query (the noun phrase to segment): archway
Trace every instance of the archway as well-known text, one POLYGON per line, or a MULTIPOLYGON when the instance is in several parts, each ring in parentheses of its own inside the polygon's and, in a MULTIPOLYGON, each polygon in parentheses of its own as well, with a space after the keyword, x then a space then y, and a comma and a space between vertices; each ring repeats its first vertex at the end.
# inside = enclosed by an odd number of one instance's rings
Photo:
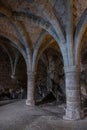
POLYGON ((20 52, 15 48, 11 45, 10 46, 9 40, 7 40, 4 38, 0 37, 0 73, 1 71, 0 76, 0 100, 6 100, 21 99, 26 98, 26 91, 27 85, 26 81, 27 83, 26 68, 26 64, 24 59, 20 52))
POLYGON ((64 71, 63 66, 64 68, 63 60, 60 49, 59 48, 56 42, 55 41, 48 45, 41 54, 38 61, 37 68, 36 89, 36 104, 40 104, 40 103, 42 104, 52 102, 58 104, 66 103, 65 102, 66 97, 65 94, 65 78, 64 71))
POLYGON ((80 77, 81 81, 80 79, 81 89, 81 94, 82 104, 84 108, 87 108, 87 29, 84 33, 83 37, 81 41, 82 44, 80 50, 81 48, 80 53, 80 57, 81 71, 80 77))
POLYGON ((2 47, 1 45, 0 48, 0 100, 4 100, 10 98, 8 97, 9 95, 7 97, 7 93, 9 86, 11 86, 10 78, 9 74, 10 70, 10 65, 9 67, 10 63, 9 58, 7 54, 3 48, 2 47))

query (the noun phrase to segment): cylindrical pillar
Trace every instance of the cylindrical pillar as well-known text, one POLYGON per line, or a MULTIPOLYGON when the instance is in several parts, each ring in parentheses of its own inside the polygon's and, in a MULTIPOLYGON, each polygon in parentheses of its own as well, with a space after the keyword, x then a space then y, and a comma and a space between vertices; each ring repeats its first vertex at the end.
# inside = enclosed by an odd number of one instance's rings
POLYGON ((80 78, 79 73, 80 75, 80 70, 78 66, 67 66, 69 67, 65 67, 65 74, 66 90, 66 107, 65 116, 63 118, 67 120, 78 120, 82 118, 83 116, 83 114, 81 102, 81 96, 80 92, 81 94, 80 90, 81 92, 80 85, 80 78))
POLYGON ((26 105, 30 105, 31 106, 35 105, 35 95, 34 97, 35 91, 35 78, 36 72, 27 72, 27 96, 26 105))

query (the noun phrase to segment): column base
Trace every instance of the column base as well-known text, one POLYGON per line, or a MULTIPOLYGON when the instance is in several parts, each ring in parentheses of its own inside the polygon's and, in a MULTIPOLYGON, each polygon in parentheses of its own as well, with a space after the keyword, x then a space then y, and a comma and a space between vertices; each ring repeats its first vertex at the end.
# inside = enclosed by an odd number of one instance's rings
POLYGON ((63 117, 64 120, 71 120, 71 121, 83 119, 84 117, 84 113, 81 109, 81 111, 77 110, 70 110, 66 109, 66 113, 63 117))
POLYGON ((31 100, 33 101, 27 99, 26 101, 26 105, 33 106, 35 106, 35 101, 31 100))

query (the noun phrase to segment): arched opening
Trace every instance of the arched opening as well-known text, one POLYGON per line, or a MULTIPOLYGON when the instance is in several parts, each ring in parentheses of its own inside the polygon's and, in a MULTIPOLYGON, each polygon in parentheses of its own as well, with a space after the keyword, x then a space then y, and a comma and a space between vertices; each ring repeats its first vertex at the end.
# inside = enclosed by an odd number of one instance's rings
POLYGON ((87 108, 87 29, 84 33, 83 37, 81 41, 82 44, 80 52, 80 57, 81 71, 80 77, 81 89, 81 94, 82 104, 85 109, 87 108))
POLYGON ((65 103, 66 96, 65 95, 65 78, 64 71, 63 67, 64 67, 63 59, 60 49, 55 41, 48 45, 40 56, 38 61, 37 68, 36 85, 36 95, 35 93, 36 99, 36 104, 44 104, 49 103, 58 104, 56 105, 65 103))
POLYGON ((2 47, 1 45, 0 47, 0 100, 10 99, 8 98, 10 98, 8 94, 7 96, 7 94, 9 90, 8 90, 11 85, 10 78, 10 65, 9 67, 10 63, 9 58, 7 54, 3 48, 2 47))
POLYGON ((7 103, 7 101, 9 102, 16 99, 25 99, 27 94, 26 95, 27 83, 27 79, 26 68, 26 64, 24 59, 20 52, 9 43, 10 41, 2 37, 0 37, 0 101, 4 101, 4 103, 7 103))

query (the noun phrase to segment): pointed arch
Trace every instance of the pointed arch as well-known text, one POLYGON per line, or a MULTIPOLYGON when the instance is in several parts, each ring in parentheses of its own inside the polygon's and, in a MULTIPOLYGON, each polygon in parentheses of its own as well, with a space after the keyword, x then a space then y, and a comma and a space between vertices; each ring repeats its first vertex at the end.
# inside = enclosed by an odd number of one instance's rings
MULTIPOLYGON (((56 41, 50 34, 45 31, 43 31, 40 35, 34 48, 33 56, 32 61, 32 70, 35 69, 35 65, 37 60, 37 56, 39 52, 39 49, 42 44, 43 39, 48 35, 50 36, 50 39, 47 41, 46 41, 45 45, 46 43, 48 47, 50 43, 50 42, 55 41, 56 41)), ((68 62, 68 60, 67 57, 68 59, 67 54, 67 50, 66 45, 64 45, 60 47, 60 45, 58 42, 57 44, 59 47, 63 57, 64 63, 65 66, 67 66, 68 62)))
POLYGON ((45 45, 44 49, 40 50, 41 44, 43 44, 41 40, 40 44, 35 52, 35 56, 33 60, 33 64, 32 64, 32 70, 35 70, 35 72, 37 67, 36 68, 39 58, 48 45, 49 46, 51 42, 52 43, 55 40, 51 38, 51 39, 49 39, 48 41, 47 40, 45 44, 47 43, 47 45, 45 45), (39 50, 40 50, 40 51, 39 50))
POLYGON ((76 28, 74 41, 75 43, 75 57, 76 57, 75 61, 77 62, 79 59, 78 58, 80 57, 78 57, 80 53, 80 51, 82 44, 81 42, 83 35, 87 28, 87 9, 85 9, 85 10, 81 17, 79 22, 78 23, 76 28))
POLYGON ((32 62, 32 69, 33 71, 36 61, 36 59, 40 45, 43 39, 43 36, 44 38, 47 34, 47 32, 46 31, 42 31, 37 40, 35 44, 33 53, 32 62))
POLYGON ((22 46, 19 40, 15 38, 12 36, 9 37, 7 34, 8 33, 2 32, 0 30, 0 36, 8 40, 9 41, 9 45, 10 44, 18 50, 23 56, 26 62, 26 55, 22 46))
MULTIPOLYGON (((23 29, 19 21, 17 20, 21 20, 20 21, 25 18, 29 19, 30 20, 39 26, 44 29, 48 32, 49 32, 50 35, 54 37, 54 38, 57 42, 60 47, 60 48, 63 54, 64 51, 64 55, 64 57, 66 57, 65 55, 66 55, 68 54, 65 54, 66 50, 66 45, 62 43, 64 43, 64 40, 61 40, 61 39, 56 32, 52 24, 48 21, 47 21, 41 17, 37 16, 36 15, 32 13, 18 12, 11 12, 3 7, 1 5, 0 9, 0 13, 1 11, 3 15, 4 14, 11 22, 14 28, 18 34, 19 37, 23 45, 27 43, 26 38, 23 33, 24 33, 23 29), (14 21, 18 21, 16 23, 16 25, 14 21)), ((26 50, 28 51, 29 49, 30 48, 26 46, 26 50)), ((31 57, 30 56, 28 58, 28 60, 31 60, 31 57)), ((29 50, 28 54, 29 56, 30 55, 31 54, 29 50)), ((30 64, 31 66, 31 61, 29 62, 30 64)))
MULTIPOLYGON (((44 32, 42 36, 40 38, 39 44, 38 42, 35 50, 34 49, 33 58, 32 65, 32 69, 34 72, 37 67, 36 66, 38 62, 38 60, 40 56, 47 47, 51 45, 49 44, 52 44, 55 40, 53 37, 46 32, 44 32), (44 40, 47 36, 48 34, 50 37, 44 41, 44 40), (40 47, 43 46, 43 48, 40 47), (43 44, 43 45, 42 46, 42 44, 43 44)), ((56 41, 56 43, 60 50, 63 58, 64 63, 65 67, 68 63, 67 59, 67 55, 66 51, 67 51, 65 47, 63 48, 62 46, 62 51, 58 43, 56 41), (62 52, 63 52, 63 53, 62 54, 62 52)))
POLYGON ((0 8, 0 13, 4 15, 8 20, 11 25, 12 23, 12 27, 13 26, 15 30, 18 35, 18 37, 20 40, 22 45, 24 46, 27 58, 27 64, 30 68, 31 70, 31 54, 32 56, 31 51, 29 46, 29 42, 28 44, 27 39, 25 33, 26 33, 25 30, 24 30, 22 25, 21 22, 15 20, 13 16, 12 11, 9 11, 9 9, 4 7, 1 5, 0 8), (29 66, 28 64, 29 62, 29 66))

